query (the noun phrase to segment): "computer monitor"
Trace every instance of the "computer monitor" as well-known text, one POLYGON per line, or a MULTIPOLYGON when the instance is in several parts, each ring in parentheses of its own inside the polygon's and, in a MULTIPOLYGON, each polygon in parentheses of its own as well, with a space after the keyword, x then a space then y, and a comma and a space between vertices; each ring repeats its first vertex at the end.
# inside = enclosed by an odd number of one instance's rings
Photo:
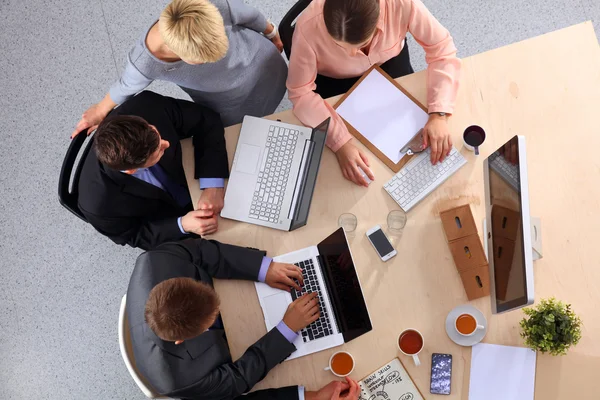
POLYGON ((484 162, 484 170, 486 205, 486 235, 490 273, 490 293, 493 313, 502 313, 529 305, 534 303, 534 284, 530 214, 525 136, 515 136, 487 158, 484 162))

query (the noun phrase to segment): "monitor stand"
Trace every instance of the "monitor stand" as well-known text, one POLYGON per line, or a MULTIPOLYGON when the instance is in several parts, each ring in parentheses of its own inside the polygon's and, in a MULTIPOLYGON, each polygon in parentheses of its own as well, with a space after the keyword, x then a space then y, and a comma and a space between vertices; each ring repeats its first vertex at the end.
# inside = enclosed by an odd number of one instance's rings
MULTIPOLYGON (((531 217, 531 231, 532 255, 533 261, 537 261, 543 257, 542 247, 541 224, 541 219, 537 217, 531 217)), ((488 248, 488 240, 484 237, 483 245, 486 256, 489 261, 488 248)), ((483 230, 484 234, 488 232, 487 227, 487 221, 485 217, 483 220, 483 230)))

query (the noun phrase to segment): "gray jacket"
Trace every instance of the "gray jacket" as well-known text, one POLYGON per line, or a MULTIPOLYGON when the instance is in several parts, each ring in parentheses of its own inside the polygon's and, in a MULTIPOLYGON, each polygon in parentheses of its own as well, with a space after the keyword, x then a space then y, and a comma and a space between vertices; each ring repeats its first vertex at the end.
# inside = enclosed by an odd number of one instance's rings
POLYGON ((195 65, 187 64, 183 61, 173 62, 164 62, 155 57, 148 49, 145 42, 148 32, 155 22, 144 33, 129 52, 124 70, 119 80, 112 85, 109 92, 111 98, 117 105, 144 89, 154 80, 162 80, 172 82, 181 87, 193 100, 219 113, 225 126, 241 122, 245 114, 260 117, 273 113, 279 104, 285 93, 285 84, 287 77, 287 65, 275 46, 260 33, 266 29, 267 20, 259 11, 245 4, 240 0, 212 0, 213 4, 218 8, 223 18, 230 47, 225 57, 217 62, 195 65))

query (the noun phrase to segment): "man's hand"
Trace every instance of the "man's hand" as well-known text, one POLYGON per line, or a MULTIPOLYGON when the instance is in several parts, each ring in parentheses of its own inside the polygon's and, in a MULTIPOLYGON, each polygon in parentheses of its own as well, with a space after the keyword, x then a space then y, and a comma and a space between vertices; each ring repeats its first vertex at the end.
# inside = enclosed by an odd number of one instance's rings
POLYGON ((267 284, 271 287, 283 290, 290 291, 290 287, 292 287, 298 291, 302 291, 300 286, 303 285, 302 269, 295 265, 275 262, 272 262, 267 271, 265 282, 267 284), (298 281, 301 284, 296 283, 294 279, 298 281))
POLYGON ((346 376, 346 382, 333 381, 316 392, 305 392, 305 399, 308 400, 357 400, 360 393, 360 388, 357 382, 346 376))
POLYGON ((429 119, 423 130, 423 148, 431 147, 431 161, 434 165, 439 161, 443 161, 452 149, 452 141, 447 123, 447 116, 441 116, 438 114, 430 114, 429 119))
POLYGON ((344 177, 358 185, 368 187, 368 183, 363 177, 359 169, 359 167, 366 173, 369 178, 373 181, 375 178, 369 167, 369 163, 367 158, 357 147, 352 144, 350 140, 337 150, 336 155, 344 177))
POLYGON ((224 205, 224 188, 207 188, 203 190, 197 205, 197 210, 204 210, 212 212, 214 215, 218 215, 221 211, 224 205))
POLYGON ((197 210, 188 212, 185 216, 182 217, 181 222, 183 228, 185 232, 192 233, 199 235, 204 235, 211 234, 217 231, 218 226, 217 215, 208 210, 197 210))
POLYGON ((288 307, 283 319, 283 321, 292 331, 297 332, 304 328, 313 322, 317 320, 320 316, 317 293, 312 293, 306 294, 292 302, 288 307))

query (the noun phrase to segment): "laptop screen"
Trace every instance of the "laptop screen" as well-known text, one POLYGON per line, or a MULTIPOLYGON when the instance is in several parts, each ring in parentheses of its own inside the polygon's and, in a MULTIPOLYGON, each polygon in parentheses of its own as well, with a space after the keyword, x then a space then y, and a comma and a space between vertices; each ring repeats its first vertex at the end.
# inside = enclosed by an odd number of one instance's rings
POLYGON ((342 228, 339 229, 319 244, 318 248, 325 278, 338 327, 344 337, 345 343, 371 330, 372 326, 353 260, 342 228))

